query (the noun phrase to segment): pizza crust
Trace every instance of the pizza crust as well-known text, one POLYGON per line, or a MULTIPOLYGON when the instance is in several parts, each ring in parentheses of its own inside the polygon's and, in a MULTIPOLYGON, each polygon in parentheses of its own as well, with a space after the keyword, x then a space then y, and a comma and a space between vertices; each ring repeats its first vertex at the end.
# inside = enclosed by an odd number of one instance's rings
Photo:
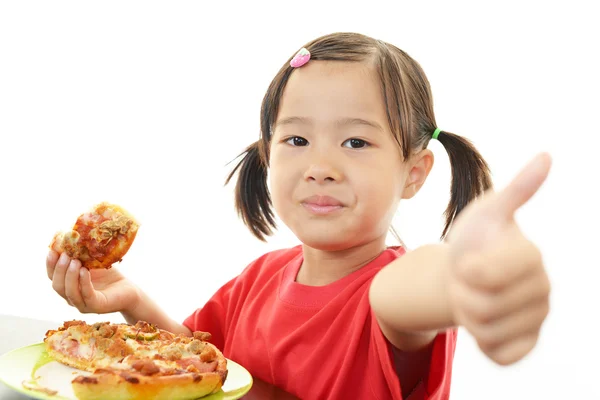
POLYGON ((102 370, 92 377, 78 376, 72 383, 73 390, 77 398, 81 400, 172 400, 180 400, 197 399, 216 392, 220 390, 226 378, 227 371, 201 374, 191 374, 164 376, 155 377, 125 372, 118 373, 114 371, 102 370))

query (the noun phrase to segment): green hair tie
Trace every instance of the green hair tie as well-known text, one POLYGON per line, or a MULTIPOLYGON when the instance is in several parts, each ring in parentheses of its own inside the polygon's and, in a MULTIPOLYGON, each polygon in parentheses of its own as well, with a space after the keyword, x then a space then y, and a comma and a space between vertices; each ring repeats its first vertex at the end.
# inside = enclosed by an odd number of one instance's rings
POLYGON ((440 128, 436 128, 432 136, 432 139, 438 139, 439 133, 440 135, 441 130, 440 128))

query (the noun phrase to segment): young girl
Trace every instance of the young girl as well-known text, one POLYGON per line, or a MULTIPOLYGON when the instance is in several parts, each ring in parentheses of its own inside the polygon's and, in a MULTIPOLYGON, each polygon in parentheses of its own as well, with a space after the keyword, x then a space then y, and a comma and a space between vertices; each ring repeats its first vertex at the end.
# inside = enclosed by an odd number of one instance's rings
POLYGON ((474 200, 491 186, 487 163, 466 139, 437 128, 429 84, 420 66, 399 48, 359 34, 331 34, 312 41, 283 66, 266 91, 261 112, 261 137, 248 147, 232 175, 237 172, 236 203, 242 219, 256 237, 262 240, 274 230, 274 211, 303 244, 263 255, 220 289, 202 308, 196 310, 181 324, 167 317, 151 299, 114 269, 99 271, 82 269, 80 262, 50 251, 46 268, 55 290, 82 313, 121 312, 128 323, 146 320, 164 329, 189 335, 194 330, 210 331, 214 342, 227 357, 242 364, 255 376, 304 399, 448 399, 457 325, 467 328, 487 356, 503 366, 518 361, 534 347, 548 310, 549 283, 538 249, 521 234, 512 214, 537 191, 547 175, 551 161, 545 153, 535 158, 505 190, 474 200), (427 147, 431 139, 438 139, 448 151, 452 170, 452 186, 442 244, 424 246, 409 252, 401 247, 386 247, 385 240, 400 200, 412 198, 423 185, 433 165, 433 154, 427 147))

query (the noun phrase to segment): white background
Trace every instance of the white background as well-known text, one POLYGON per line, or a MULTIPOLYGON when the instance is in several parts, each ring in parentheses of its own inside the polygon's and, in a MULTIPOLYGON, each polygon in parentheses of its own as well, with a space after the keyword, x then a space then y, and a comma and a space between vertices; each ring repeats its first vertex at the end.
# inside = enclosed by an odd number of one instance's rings
MULTIPOLYGON (((501 187, 538 151, 550 151, 555 162, 547 184, 517 215, 523 231, 541 247, 553 285, 552 310, 537 348, 525 360, 511 367, 498 367, 484 357, 467 334, 461 334, 455 358, 452 399, 600 398, 596 384, 600 350, 596 340, 600 294, 596 239, 600 220, 598 208, 599 78, 597 15, 590 2, 572 1, 561 6, 543 2, 433 2, 369 1, 355 7, 346 2, 256 2, 137 2, 25 1, 1 2, 0 10, 0 312, 59 321, 83 317, 53 292, 43 264, 54 231, 70 228, 77 215, 103 199, 121 204, 143 222, 138 238, 118 268, 155 298, 174 319, 183 320, 219 287, 265 251, 298 243, 283 229, 265 245, 254 239, 234 214, 232 187, 222 187, 231 160, 258 136, 259 106, 265 90, 279 67, 306 42, 322 34, 338 31, 357 31, 394 43, 419 61, 431 81, 439 127, 471 138, 490 162, 497 187, 501 187)), ((448 200, 449 178, 447 157, 440 144, 431 142, 437 160, 429 181, 415 199, 401 204, 395 225, 410 248, 436 241, 442 229, 441 215, 448 200)), ((120 315, 85 315, 86 320, 121 320, 120 315)))

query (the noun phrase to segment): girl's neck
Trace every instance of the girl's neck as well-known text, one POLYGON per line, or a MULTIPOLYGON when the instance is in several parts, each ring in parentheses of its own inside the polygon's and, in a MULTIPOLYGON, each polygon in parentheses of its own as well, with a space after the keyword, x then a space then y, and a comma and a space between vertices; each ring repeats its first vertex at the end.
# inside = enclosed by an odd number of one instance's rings
POLYGON ((323 286, 334 282, 348 275, 364 266, 381 254, 386 249, 385 240, 385 236, 371 242, 355 247, 340 251, 323 251, 303 245, 303 262, 297 275, 296 282, 306 285, 313 286, 323 286))

